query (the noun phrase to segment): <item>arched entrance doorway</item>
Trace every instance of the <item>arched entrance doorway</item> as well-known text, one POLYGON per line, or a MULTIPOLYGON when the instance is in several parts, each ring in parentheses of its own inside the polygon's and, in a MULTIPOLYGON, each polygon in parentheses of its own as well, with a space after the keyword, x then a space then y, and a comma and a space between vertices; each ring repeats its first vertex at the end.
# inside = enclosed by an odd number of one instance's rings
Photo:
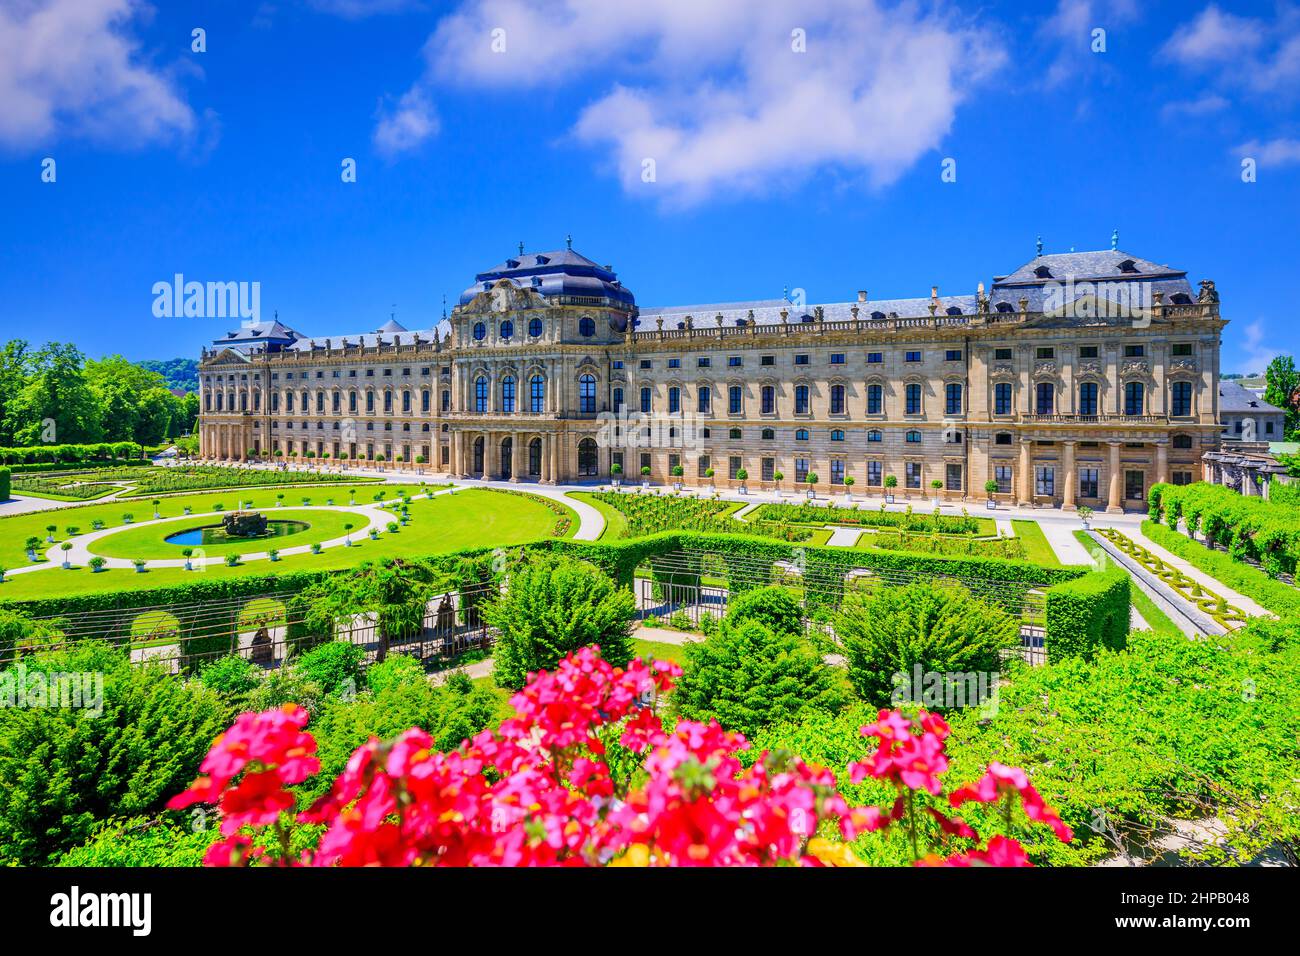
POLYGON ((591 438, 584 438, 578 444, 578 474, 583 477, 593 477, 597 475, 598 465, 597 443, 591 438))
POLYGON ((529 442, 528 451, 528 475, 534 477, 540 477, 541 473, 542 453, 542 442, 540 438, 535 437, 529 442))
POLYGON ((513 475, 513 441, 512 437, 505 437, 501 443, 501 468, 500 477, 509 479, 513 475))
POLYGON ((472 465, 471 474, 483 475, 484 471, 484 438, 480 436, 474 439, 472 447, 472 465))

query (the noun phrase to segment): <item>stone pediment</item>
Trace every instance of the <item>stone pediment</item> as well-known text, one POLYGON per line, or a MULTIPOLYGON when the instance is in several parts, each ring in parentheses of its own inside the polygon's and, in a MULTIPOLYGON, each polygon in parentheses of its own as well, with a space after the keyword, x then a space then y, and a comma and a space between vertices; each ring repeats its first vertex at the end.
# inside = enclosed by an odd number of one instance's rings
POLYGON ((492 285, 490 289, 480 292, 459 310, 463 313, 475 314, 490 313, 504 313, 546 308, 548 303, 541 294, 529 288, 520 288, 508 279, 500 279, 492 285))
POLYGON ((247 366, 250 361, 248 357, 239 351, 229 348, 224 348, 214 357, 204 363, 205 367, 220 366, 247 366))

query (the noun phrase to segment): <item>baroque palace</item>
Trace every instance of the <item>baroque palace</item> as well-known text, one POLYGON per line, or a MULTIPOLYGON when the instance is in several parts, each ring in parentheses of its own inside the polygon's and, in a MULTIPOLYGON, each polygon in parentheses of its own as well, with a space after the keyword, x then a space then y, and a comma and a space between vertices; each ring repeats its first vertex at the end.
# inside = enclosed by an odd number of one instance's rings
POLYGON ((1040 255, 970 295, 874 300, 863 290, 851 301, 811 305, 784 299, 641 309, 613 270, 567 249, 515 256, 476 277, 448 318, 434 329, 411 331, 392 321, 372 332, 312 339, 275 320, 232 331, 201 355, 201 455, 210 459, 272 458, 344 465, 376 462, 462 477, 553 483, 604 480, 616 464, 626 476, 696 485, 789 487, 815 476, 818 491, 852 489, 907 498, 982 499, 991 480, 1003 501, 1056 507, 1141 508, 1154 481, 1190 482, 1202 477, 1202 454, 1219 449, 1219 355, 1222 320, 1214 283, 1205 279, 1194 293, 1185 273, 1120 251, 1040 255))

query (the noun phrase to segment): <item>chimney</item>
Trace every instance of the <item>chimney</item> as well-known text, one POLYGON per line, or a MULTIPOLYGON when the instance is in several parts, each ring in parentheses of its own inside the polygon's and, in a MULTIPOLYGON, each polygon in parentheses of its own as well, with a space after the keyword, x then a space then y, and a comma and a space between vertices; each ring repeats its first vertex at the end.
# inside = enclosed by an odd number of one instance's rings
POLYGON ((857 301, 860 303, 866 303, 868 300, 868 295, 867 290, 859 290, 857 293, 857 301))

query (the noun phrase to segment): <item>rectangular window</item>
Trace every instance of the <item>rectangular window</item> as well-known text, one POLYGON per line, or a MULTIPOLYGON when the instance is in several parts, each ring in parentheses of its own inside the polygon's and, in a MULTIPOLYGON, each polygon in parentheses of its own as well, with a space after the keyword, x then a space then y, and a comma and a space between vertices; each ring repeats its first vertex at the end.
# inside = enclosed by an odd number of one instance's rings
POLYGON ((794 358, 794 364, 797 366, 809 365, 809 354, 796 354, 794 358))
POLYGON ((841 365, 845 364, 845 353, 830 353, 830 365, 841 365))
POLYGON ((945 350, 945 361, 962 361, 963 355, 962 350, 945 350))
POLYGON ((1080 498, 1091 499, 1098 499, 1098 483, 1099 473, 1097 468, 1081 468, 1079 472, 1079 485, 1078 494, 1080 498))
POLYGON ((1171 416, 1190 416, 1192 412, 1192 383, 1184 381, 1172 383, 1171 390, 1171 416))
POLYGON ((1079 358, 1098 358, 1098 346, 1081 346, 1079 350, 1079 358))
POLYGON ((921 413, 922 403, 921 386, 918 384, 908 384, 905 388, 905 413, 909 415, 917 415, 921 413))
POLYGON ((883 364, 883 352, 868 352, 866 358, 867 364, 883 364))
POLYGON ((796 483, 805 483, 809 470, 809 460, 805 458, 795 458, 795 477, 794 479, 796 483))
POLYGON ((1172 473, 1172 484, 1177 485, 1187 485, 1192 483, 1193 473, 1188 471, 1176 471, 1172 473))
POLYGON ((739 456, 729 456, 728 465, 728 474, 730 479, 735 480, 738 478, 738 473, 742 467, 742 458, 739 456))
POLYGON ((1054 479, 1055 471, 1053 466, 1037 466, 1035 470, 1035 496, 1054 497, 1054 479))
POLYGON ((995 385, 994 392, 995 405, 994 412, 998 415, 1008 415, 1012 413, 1012 385, 1009 383, 999 383, 995 385))
POLYGON ((728 390, 729 414, 740 414, 743 409, 743 389, 739 386, 730 386, 728 390))
POLYGON ((743 356, 728 356, 728 367, 741 367, 743 364, 743 356))
POLYGON ((1036 359, 1042 360, 1055 358, 1055 351, 1053 347, 1037 347, 1035 355, 1036 359))
POLYGON ((918 462, 905 462, 905 487, 909 489, 920 489, 922 485, 922 464, 918 462))
POLYGON ((769 457, 761 459, 761 480, 765 482, 770 482, 774 480, 775 468, 775 459, 769 457))
POLYGON ((1013 468, 1009 465, 997 465, 994 469, 994 479, 997 483, 997 489, 998 493, 1005 494, 1011 493, 1013 477, 1013 468))
POLYGON ((707 473, 710 468, 710 457, 706 455, 707 456, 700 456, 697 462, 697 476, 702 478, 707 477, 707 473))
POLYGON ((922 361, 922 351, 905 351, 905 362, 910 363, 918 363, 922 361))
POLYGON ((1004 361, 1013 359, 1013 350, 1010 348, 996 348, 994 354, 995 360, 1004 361))
POLYGON ((962 491, 962 465, 958 463, 947 463, 945 470, 945 486, 947 491, 962 491))
POLYGON ((1125 499, 1133 501, 1145 501, 1145 475, 1143 471, 1129 470, 1125 472, 1125 499))
POLYGON ((1173 343, 1171 346, 1171 355, 1175 357, 1189 357, 1193 355, 1193 343, 1173 343))
POLYGON ((652 467, 652 457, 650 453, 641 453, 640 458, 640 467, 643 469, 652 467))
POLYGON ((880 487, 882 484, 882 463, 879 461, 867 461, 867 485, 871 487, 880 487))
POLYGON ((615 370, 620 370, 624 369, 624 360, 612 360, 612 368, 615 370))
POLYGON ((760 365, 766 367, 775 366, 775 355, 763 355, 760 359, 760 365))
POLYGON ((697 362, 697 367, 703 368, 707 368, 711 366, 711 357, 700 357, 697 362))
POLYGON ((1145 349, 1143 345, 1126 345, 1124 349, 1125 357, 1143 357, 1145 354, 1145 349))
POLYGON ((962 385, 955 383, 946 384, 945 395, 945 414, 950 415, 958 415, 962 414, 962 385))
POLYGON ((680 465, 681 461, 680 454, 674 453, 669 453, 668 460, 669 474, 675 478, 676 478, 676 473, 675 469, 680 465))
POLYGON ((845 473, 845 462, 841 460, 832 460, 830 463, 830 477, 832 485, 843 485, 845 473))
POLYGON ((681 362, 680 358, 672 358, 668 360, 668 369, 680 369, 681 365, 681 362))
POLYGON ((639 368, 643 370, 648 370, 652 368, 652 362, 649 360, 641 360, 639 364, 639 368))

